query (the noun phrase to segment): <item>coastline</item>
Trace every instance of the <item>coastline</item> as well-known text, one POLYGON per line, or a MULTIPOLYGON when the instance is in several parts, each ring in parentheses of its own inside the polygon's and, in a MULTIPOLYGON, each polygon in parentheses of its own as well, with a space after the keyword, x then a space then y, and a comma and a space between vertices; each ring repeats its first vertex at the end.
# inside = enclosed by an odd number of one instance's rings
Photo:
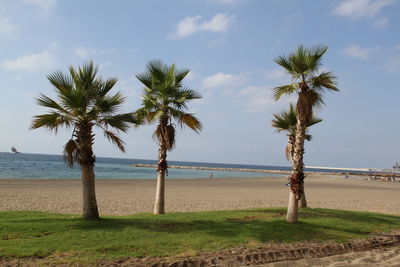
MULTIPOLYGON (((182 212, 272 207, 287 207, 288 193, 287 180, 274 178, 250 178, 228 178, 166 179, 166 212, 182 212)), ((400 189, 400 183, 346 179, 342 177, 323 175, 309 175, 305 180, 307 200, 311 208, 326 208, 378 212, 392 214, 400 214, 400 200, 398 193, 400 189)), ((10 179, 0 179, 0 210, 34 210, 74 214, 80 214, 82 198, 81 193, 81 179, 10 179)), ((125 215, 152 211, 156 184, 156 179, 96 179, 96 191, 99 208, 101 215, 125 215)))
MULTIPOLYGON (((358 169, 347 169, 347 172, 343 169, 338 168, 318 167, 312 167, 313 169, 320 168, 328 170, 332 170, 336 169, 341 171, 336 172, 304 171, 308 175, 319 175, 340 176, 344 176, 348 179, 367 180, 387 181, 394 182, 400 182, 400 173, 380 172, 354 172, 358 169)), ((168 168, 177 169, 201 170, 222 171, 230 171, 243 172, 262 173, 266 175, 271 174, 288 175, 292 172, 287 170, 265 169, 236 168, 211 167, 199 166, 168 165, 168 168)), ((156 168, 156 165, 148 164, 134 164, 130 167, 147 168, 156 168)))

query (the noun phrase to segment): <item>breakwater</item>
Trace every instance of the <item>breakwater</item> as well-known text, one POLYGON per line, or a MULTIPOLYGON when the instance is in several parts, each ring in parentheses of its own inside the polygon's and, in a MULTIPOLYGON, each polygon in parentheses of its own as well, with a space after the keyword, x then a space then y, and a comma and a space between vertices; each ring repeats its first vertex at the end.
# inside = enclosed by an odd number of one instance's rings
MULTIPOLYGON (((222 171, 229 171, 250 172, 268 173, 279 174, 289 174, 290 172, 291 171, 277 170, 256 169, 242 168, 231 168, 215 167, 195 166, 190 166, 172 165, 168 165, 168 168, 183 169, 205 170, 222 171)), ((129 166, 136 167, 156 168, 156 165, 150 164, 135 164, 129 166)))
MULTIPOLYGON (((310 172, 308 171, 305 173, 310 174, 322 175, 339 176, 347 179, 366 180, 377 181, 400 182, 400 174, 385 173, 371 172, 367 173, 347 172, 310 172)), ((205 170, 216 171, 225 171, 248 172, 253 172, 271 174, 276 174, 289 175, 291 171, 281 170, 253 169, 247 168, 229 168, 217 167, 195 166, 169 165, 168 168, 183 169, 205 170)), ((156 168, 156 165, 152 164, 135 164, 129 166, 135 167, 156 168)))

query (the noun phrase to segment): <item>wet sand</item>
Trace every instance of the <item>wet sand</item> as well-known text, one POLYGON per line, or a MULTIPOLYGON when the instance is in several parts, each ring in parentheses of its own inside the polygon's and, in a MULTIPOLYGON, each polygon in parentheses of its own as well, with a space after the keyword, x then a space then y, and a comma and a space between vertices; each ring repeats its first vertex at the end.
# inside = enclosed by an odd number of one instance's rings
MULTIPOLYGON (((289 188, 285 185, 288 181, 283 178, 231 178, 167 179, 166 186, 166 212, 177 212, 236 209, 268 207, 283 207, 287 206, 289 188)), ((324 176, 315 176, 306 177, 306 190, 307 200, 310 207, 380 212, 394 214, 400 214, 400 183, 394 182, 367 181, 343 179, 342 177, 324 176)), ((79 214, 81 210, 81 181, 77 179, 0 179, 0 210, 35 210, 75 214, 79 214)), ((97 179, 96 184, 97 199, 101 215, 124 215, 142 212, 151 212, 153 207, 156 179, 141 179, 117 180, 97 179)))

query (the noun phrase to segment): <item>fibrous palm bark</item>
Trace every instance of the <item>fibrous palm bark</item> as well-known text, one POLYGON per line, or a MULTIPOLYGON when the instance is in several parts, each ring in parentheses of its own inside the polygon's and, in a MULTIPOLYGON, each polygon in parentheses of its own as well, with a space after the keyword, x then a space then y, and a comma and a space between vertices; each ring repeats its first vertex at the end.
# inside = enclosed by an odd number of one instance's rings
POLYGON ((92 123, 83 122, 78 126, 77 137, 76 143, 77 143, 79 159, 79 163, 81 167, 81 174, 83 189, 83 217, 88 219, 99 218, 99 214, 96 197, 95 188, 95 178, 94 167, 95 157, 93 153, 92 146, 94 142, 94 136, 92 133, 92 123))

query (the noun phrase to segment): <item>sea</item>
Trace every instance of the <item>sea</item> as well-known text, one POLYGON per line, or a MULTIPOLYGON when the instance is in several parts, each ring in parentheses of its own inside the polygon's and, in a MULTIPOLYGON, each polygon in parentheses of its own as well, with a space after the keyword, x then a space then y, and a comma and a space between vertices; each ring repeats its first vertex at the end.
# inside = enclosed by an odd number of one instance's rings
MULTIPOLYGON (((17 154, 4 152, 0 152, 0 178, 21 178, 44 179, 48 178, 61 179, 69 178, 76 179, 80 179, 80 169, 78 165, 71 169, 64 162, 63 156, 59 155, 20 153, 17 154)), ((96 178, 105 179, 156 179, 156 168, 138 167, 131 166, 137 164, 156 164, 155 160, 117 158, 96 157, 95 170, 96 178)), ((209 178, 212 173, 212 178, 243 177, 273 177, 280 178, 287 177, 287 175, 255 172, 225 171, 186 169, 177 169, 169 168, 168 173, 168 178, 184 179, 197 178, 209 178)), ((168 165, 193 166, 223 168, 257 169, 278 170, 288 171, 291 167, 283 166, 251 165, 239 164, 207 163, 178 161, 168 161, 168 165)), ((313 171, 330 172, 337 172, 337 170, 321 169, 313 169, 313 171)))
MULTIPOLYGON (((56 155, 21 153, 17 154, 4 152, 0 152, 0 178, 28 178, 39 179, 52 178, 56 179, 73 178, 71 179, 80 178, 80 169, 78 165, 71 169, 65 163, 62 155, 56 155)), ((96 157, 95 168, 95 172, 96 178, 105 179, 155 179, 157 174, 155 168, 139 167, 131 166, 137 164, 150 164, 155 165, 158 161, 152 160, 117 158, 96 157)), ((224 171, 185 169, 176 169, 170 168, 168 171, 168 178, 174 178, 178 179, 187 178, 209 178, 211 173, 213 178, 240 177, 265 177, 266 173, 252 172, 224 171)), ((168 161, 168 165, 195 166, 226 168, 242 168, 263 169, 267 168, 274 169, 289 170, 289 167, 267 166, 261 166, 234 164, 222 164, 193 162, 173 161, 168 161)), ((277 174, 268 174, 268 177, 283 177, 283 175, 277 174)))

